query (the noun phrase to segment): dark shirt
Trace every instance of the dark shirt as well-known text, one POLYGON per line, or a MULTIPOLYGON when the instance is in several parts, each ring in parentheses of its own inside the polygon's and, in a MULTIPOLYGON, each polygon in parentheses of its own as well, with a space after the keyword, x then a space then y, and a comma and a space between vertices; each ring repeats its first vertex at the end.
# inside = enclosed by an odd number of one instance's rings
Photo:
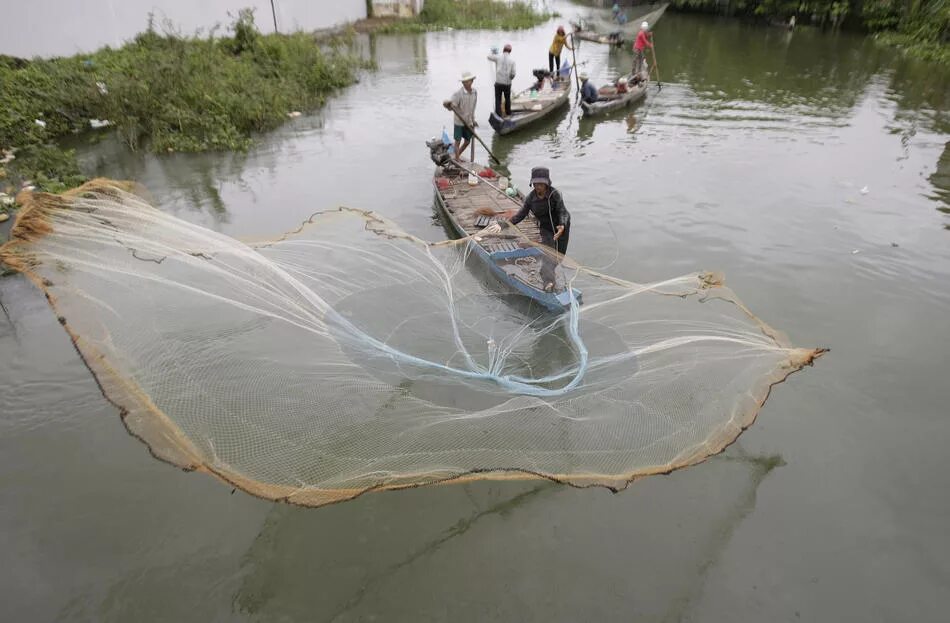
POLYGON ((597 89, 589 79, 583 83, 581 92, 583 101, 587 103, 592 103, 598 101, 599 97, 599 94, 597 89))
POLYGON ((566 229, 570 223, 570 215, 563 202, 560 192, 553 187, 549 188, 544 198, 539 198, 534 189, 528 194, 521 209, 509 220, 513 224, 517 224, 527 217, 529 210, 538 221, 541 229, 555 233, 557 225, 563 225, 566 229))

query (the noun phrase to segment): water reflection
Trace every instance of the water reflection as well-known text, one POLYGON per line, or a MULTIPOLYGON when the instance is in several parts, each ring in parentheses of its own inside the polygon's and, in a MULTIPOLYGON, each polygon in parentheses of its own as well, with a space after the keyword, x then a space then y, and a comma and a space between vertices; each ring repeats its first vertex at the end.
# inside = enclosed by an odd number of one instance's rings
POLYGON ((738 527, 755 506, 758 488, 772 470, 785 463, 776 456, 750 456, 738 446, 699 469, 636 483, 619 496, 600 489, 578 490, 541 482, 483 483, 365 496, 345 506, 329 507, 318 512, 275 505, 242 565, 243 580, 232 601, 238 612, 255 620, 455 620, 619 620, 618 612, 652 614, 650 620, 685 620, 693 613, 707 578, 738 527), (577 590, 564 588, 578 586, 578 564, 585 559, 583 587, 577 590), (594 532, 611 534, 610 539, 577 538, 594 532))

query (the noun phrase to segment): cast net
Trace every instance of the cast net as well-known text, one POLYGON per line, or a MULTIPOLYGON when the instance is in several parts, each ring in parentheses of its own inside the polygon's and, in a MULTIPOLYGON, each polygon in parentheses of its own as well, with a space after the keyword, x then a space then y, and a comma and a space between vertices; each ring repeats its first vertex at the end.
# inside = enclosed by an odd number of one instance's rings
POLYGON ((565 262, 560 269, 584 300, 558 316, 529 307, 481 269, 468 240, 430 244, 407 234, 378 215, 348 208, 317 214, 299 230, 272 241, 248 245, 156 210, 126 185, 98 179, 64 195, 29 195, 0 259, 30 277, 44 292, 108 399, 118 406, 128 430, 145 442, 156 457, 187 469, 206 471, 254 495, 306 505, 333 503, 368 491, 474 479, 545 478, 574 485, 622 488, 633 479, 696 463, 728 446, 754 419, 773 385, 811 361, 821 351, 791 348, 782 336, 751 315, 715 277, 698 273, 651 284, 629 283, 565 262))

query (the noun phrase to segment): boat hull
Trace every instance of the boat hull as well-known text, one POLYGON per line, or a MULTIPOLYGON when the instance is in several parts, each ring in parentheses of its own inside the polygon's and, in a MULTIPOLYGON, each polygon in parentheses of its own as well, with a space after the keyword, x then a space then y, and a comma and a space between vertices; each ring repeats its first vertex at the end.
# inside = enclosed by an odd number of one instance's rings
POLYGON ((492 112, 489 118, 489 124, 499 134, 506 135, 528 126, 548 116, 568 103, 571 81, 565 79, 558 82, 556 88, 548 92, 543 92, 537 99, 530 96, 531 90, 526 90, 514 97, 512 101, 512 115, 506 119, 492 112), (535 111, 535 107, 541 108, 535 111))
MULTIPOLYGON (((582 304, 582 294, 578 289, 561 287, 559 291, 546 292, 536 275, 546 251, 538 246, 540 239, 537 222, 530 216, 519 225, 518 233, 493 236, 479 236, 480 240, 470 237, 467 242, 473 255, 485 266, 496 279, 512 291, 529 298, 551 313, 562 313, 570 309, 571 304, 582 304)), ((458 238, 477 235, 481 229, 472 225, 473 215, 468 211, 472 205, 495 206, 500 213, 509 205, 516 210, 516 205, 483 182, 473 188, 462 178, 457 181, 443 176, 438 168, 432 184, 440 217, 444 219, 447 229, 458 238), (441 189, 439 179, 448 179, 452 186, 441 189)))
POLYGON ((647 90, 648 81, 645 81, 631 89, 629 93, 615 98, 616 99, 603 100, 591 103, 581 101, 581 107, 584 113, 584 117, 591 117, 602 116, 619 109, 627 107, 644 98, 647 90))

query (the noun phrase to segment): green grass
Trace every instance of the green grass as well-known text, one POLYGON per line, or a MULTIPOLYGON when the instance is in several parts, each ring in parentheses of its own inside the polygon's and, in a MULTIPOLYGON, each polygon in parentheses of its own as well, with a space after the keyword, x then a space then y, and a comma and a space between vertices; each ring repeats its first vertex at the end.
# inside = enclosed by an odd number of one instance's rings
POLYGON ((521 2, 506 3, 495 0, 426 0, 423 10, 419 16, 392 22, 379 28, 376 32, 385 34, 422 32, 452 28, 457 29, 488 29, 509 30, 524 29, 536 26, 550 19, 553 15, 536 11, 530 6, 521 2))
POLYGON ((908 56, 945 65, 950 67, 950 44, 918 39, 912 35, 895 32, 886 32, 875 35, 875 40, 884 45, 898 49, 908 56))
POLYGON ((354 82, 367 63, 348 51, 345 40, 320 42, 306 33, 261 35, 254 26, 252 12, 244 10, 230 27, 230 37, 188 37, 158 34, 152 27, 118 50, 106 48, 89 55, 27 62, 0 57, 0 149, 17 148, 16 159, 6 165, 5 176, 10 181, 30 180, 42 189, 57 191, 83 182, 73 155, 55 146, 56 138, 87 130, 91 119, 108 119, 120 137, 132 150, 175 151, 241 150, 249 147, 254 133, 272 129, 286 121, 288 112, 312 110, 322 105, 331 93, 354 82))

